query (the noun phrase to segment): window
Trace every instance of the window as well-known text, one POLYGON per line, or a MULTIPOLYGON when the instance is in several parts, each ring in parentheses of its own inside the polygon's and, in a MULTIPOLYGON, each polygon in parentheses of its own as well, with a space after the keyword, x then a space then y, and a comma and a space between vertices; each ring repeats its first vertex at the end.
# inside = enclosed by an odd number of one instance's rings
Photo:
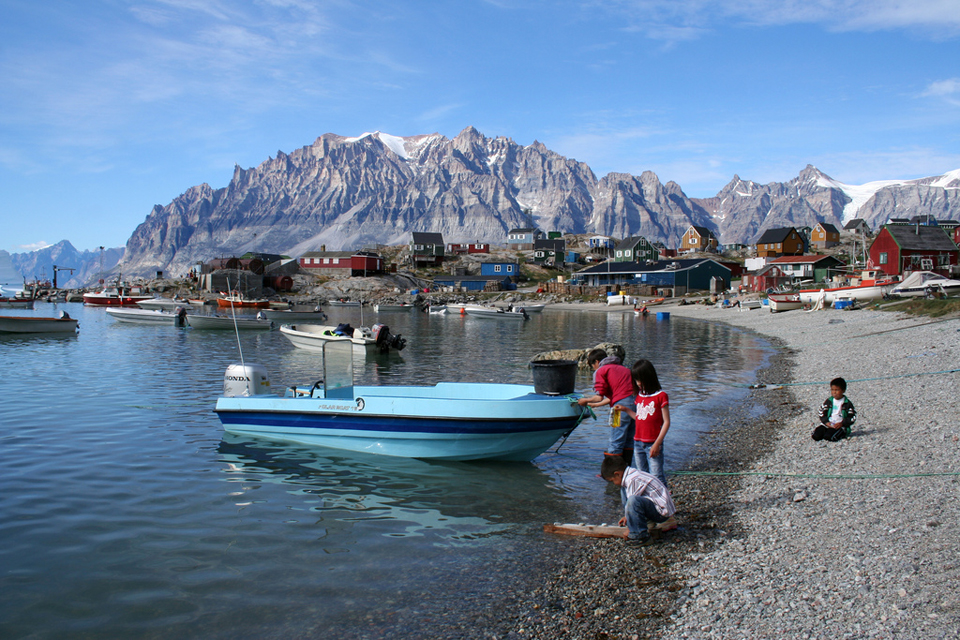
POLYGON ((777 249, 781 249, 782 247, 782 243, 777 243, 776 246, 777 249))
POLYGON ((494 272, 496 273, 500 273, 501 271, 501 264, 500 266, 499 264, 494 266, 494 272))
POLYGON ((888 264, 888 253, 886 252, 881 252, 880 254, 879 252, 878 260, 879 264, 884 265, 888 264))

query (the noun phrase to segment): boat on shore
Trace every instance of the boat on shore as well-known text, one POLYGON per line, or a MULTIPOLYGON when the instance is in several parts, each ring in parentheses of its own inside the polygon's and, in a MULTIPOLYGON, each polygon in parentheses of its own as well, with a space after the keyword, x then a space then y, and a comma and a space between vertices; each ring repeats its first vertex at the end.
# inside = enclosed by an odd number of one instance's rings
POLYGON ((217 299, 217 304, 219 307, 234 308, 251 308, 264 309, 269 307, 270 302, 266 299, 256 299, 246 298, 238 291, 231 291, 228 293, 222 293, 217 299))
POLYGON ((224 395, 217 400, 215 410, 226 432, 314 446, 397 457, 453 461, 491 460, 528 462, 571 433, 590 411, 577 403, 578 394, 560 395, 537 394, 534 386, 516 384, 444 382, 431 386, 353 386, 352 348, 346 343, 328 343, 323 352, 323 374, 321 380, 311 385, 286 387, 281 397, 272 393, 266 369, 258 364, 235 364, 228 367, 224 377, 224 395))
POLYGON ((798 293, 769 293, 767 299, 769 308, 771 313, 775 313, 798 309, 802 308, 803 304, 798 293))
POLYGON ((108 315, 121 322, 140 324, 186 326, 186 310, 181 308, 175 311, 171 311, 163 309, 150 309, 123 307, 110 307, 105 310, 108 315))
POLYGON ((899 281, 884 276, 882 272, 874 270, 863 271, 860 278, 852 279, 849 284, 839 286, 801 289, 799 293, 801 301, 805 304, 814 305, 821 303, 826 306, 832 305, 838 298, 842 300, 868 301, 882 299, 899 281))
POLYGON ((257 317, 243 316, 232 317, 228 316, 204 315, 186 313, 187 325, 194 329, 211 330, 270 330, 275 327, 275 323, 269 319, 257 317))
POLYGON ((890 290, 889 295, 897 297, 922 297, 941 294, 945 296, 957 295, 960 291, 960 280, 952 279, 937 273, 929 271, 918 271, 912 273, 890 290))
POLYGON ((0 334, 25 334, 48 333, 75 333, 78 329, 78 321, 72 318, 65 312, 61 311, 59 317, 17 316, 0 316, 0 334))
POLYGON ((399 335, 390 334, 389 327, 383 324, 376 324, 371 327, 362 326, 355 328, 347 323, 342 323, 336 326, 309 324, 281 325, 280 331, 294 346, 308 351, 321 352, 327 343, 336 342, 347 343, 360 347, 385 353, 391 350, 401 351, 406 345, 406 340, 399 335))

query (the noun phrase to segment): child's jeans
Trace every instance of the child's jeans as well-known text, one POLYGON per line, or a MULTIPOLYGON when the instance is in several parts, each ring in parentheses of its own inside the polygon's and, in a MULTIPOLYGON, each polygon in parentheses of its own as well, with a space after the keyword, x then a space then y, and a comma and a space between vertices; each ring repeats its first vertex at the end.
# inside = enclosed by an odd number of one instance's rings
POLYGON ((659 455, 655 457, 650 457, 650 450, 654 443, 648 443, 637 440, 635 441, 634 460, 634 466, 638 469, 648 473, 656 477, 666 486, 666 479, 664 469, 664 447, 661 443, 659 455))
POLYGON ((625 509, 625 514, 628 531, 628 537, 631 539, 641 539, 648 537, 648 521, 659 523, 666 521, 669 518, 660 514, 652 500, 644 496, 637 495, 630 498, 627 502, 625 509))
POLYGON ((630 416, 623 412, 620 413, 620 427, 613 426, 614 415, 613 406, 618 405, 630 408, 632 410, 636 410, 635 396, 630 396, 611 403, 610 420, 610 425, 611 429, 607 453, 617 455, 622 454, 625 449, 631 449, 634 442, 635 422, 630 416))

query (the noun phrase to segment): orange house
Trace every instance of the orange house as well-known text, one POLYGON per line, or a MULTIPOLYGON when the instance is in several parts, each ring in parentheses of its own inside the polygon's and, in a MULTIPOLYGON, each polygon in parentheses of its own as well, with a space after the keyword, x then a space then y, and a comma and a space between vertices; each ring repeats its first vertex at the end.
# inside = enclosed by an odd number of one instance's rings
POLYGON ((704 227, 698 226, 690 226, 683 236, 681 242, 681 251, 716 251, 718 244, 718 240, 710 230, 704 227))
POLYGON ((806 242, 804 236, 794 228, 767 229, 756 242, 756 252, 758 257, 778 257, 784 255, 804 255, 806 242))
POLYGON ((835 226, 829 223, 819 222, 813 229, 811 235, 811 244, 820 248, 826 248, 836 246, 840 244, 840 232, 835 226))

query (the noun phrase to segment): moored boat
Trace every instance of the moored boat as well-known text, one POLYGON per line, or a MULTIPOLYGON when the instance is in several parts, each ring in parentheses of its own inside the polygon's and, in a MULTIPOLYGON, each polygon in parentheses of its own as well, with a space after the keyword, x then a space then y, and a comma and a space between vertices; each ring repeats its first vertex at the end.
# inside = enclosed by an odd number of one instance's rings
POLYGON ((408 311, 414 307, 414 305, 409 303, 389 304, 381 304, 379 303, 374 305, 374 310, 379 313, 381 312, 404 311, 408 311))
POLYGON ((174 311, 179 308, 186 309, 192 309, 193 305, 187 300, 176 298, 169 298, 158 297, 138 302, 136 305, 142 309, 153 310, 161 310, 174 311))
POLYGON ((281 325, 280 331, 295 347, 316 352, 322 352, 325 344, 332 342, 341 342, 385 353, 391 350, 402 350, 406 344, 406 340, 399 335, 391 334, 388 326, 381 324, 376 324, 371 327, 362 326, 355 328, 345 322, 335 326, 309 324, 281 325))
POLYGON ((186 326, 186 309, 181 309, 174 311, 159 309, 149 309, 122 307, 111 307, 106 309, 107 314, 121 322, 140 324, 165 325, 186 326))
POLYGON ((287 387, 282 397, 273 394, 265 367, 254 364, 229 366, 224 377, 224 396, 218 399, 215 410, 226 432, 351 451, 400 457, 456 461, 483 460, 530 461, 574 430, 589 411, 577 403, 578 394, 556 395, 536 394, 534 386, 496 383, 442 382, 432 386, 353 386, 352 365, 330 364, 331 353, 338 353, 338 360, 349 356, 352 349, 343 343, 328 345, 324 353, 322 382, 302 387, 287 387))
POLYGON ((802 303, 813 305, 817 304, 822 300, 823 305, 830 306, 837 298, 859 301, 880 300, 897 284, 896 280, 884 276, 881 272, 874 270, 863 271, 860 278, 855 279, 849 284, 840 286, 802 289, 798 292, 802 303))
POLYGON ((131 286, 119 281, 114 285, 108 286, 96 292, 88 292, 83 294, 83 304, 95 306, 135 306, 144 301, 153 299, 153 296, 145 293, 140 287, 131 286))
POLYGON ((483 318, 504 319, 525 320, 529 319, 529 315, 520 307, 515 310, 512 308, 509 310, 492 307, 465 307, 466 314, 470 316, 483 318))
POLYGON ((23 334, 46 333, 75 333, 78 328, 78 321, 72 318, 65 312, 61 312, 59 317, 15 316, 0 316, 0 334, 23 334))
POLYGON ((252 308, 263 309, 269 307, 270 302, 266 299, 253 299, 244 297, 239 291, 232 291, 228 293, 222 293, 217 300, 218 307, 252 308))
POLYGON ((327 319, 327 314, 318 308, 313 310, 273 309, 265 309, 259 312, 263 316, 280 324, 287 324, 295 322, 300 323, 324 323, 327 319))
POLYGON ((240 317, 203 315, 186 313, 187 325, 194 329, 215 330, 271 330, 276 326, 271 320, 264 318, 244 316, 240 317))

